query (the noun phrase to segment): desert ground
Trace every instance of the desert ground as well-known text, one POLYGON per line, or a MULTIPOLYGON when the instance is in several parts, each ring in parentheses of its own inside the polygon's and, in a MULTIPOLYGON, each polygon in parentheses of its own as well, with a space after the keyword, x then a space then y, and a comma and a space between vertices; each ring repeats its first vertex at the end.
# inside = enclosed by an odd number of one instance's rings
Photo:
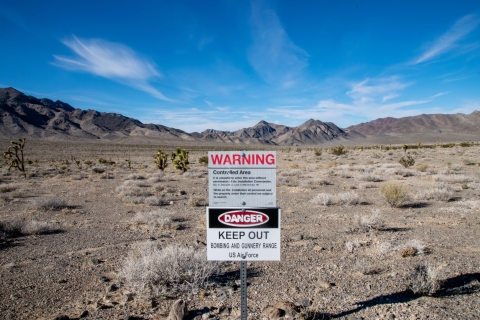
MULTIPOLYGON (((189 150, 190 169, 184 173, 174 169, 171 162, 163 172, 153 162, 157 149, 172 152, 173 146, 46 142, 27 140, 25 145, 26 177, 2 160, 0 182, 0 319, 165 319, 177 298, 187 302, 190 319, 237 319, 240 313, 239 263, 206 262, 206 238, 205 207, 208 203, 208 169, 200 160, 210 150, 275 150, 277 154, 277 205, 282 208, 281 262, 248 262, 248 296, 249 318, 344 319, 480 319, 480 148, 479 144, 411 148, 403 149, 401 145, 393 146, 348 147, 345 154, 334 155, 331 147, 281 147, 219 145, 213 146, 178 146, 189 150), (398 160, 411 156, 416 163, 405 167, 398 160)), ((9 142, 3 139, 0 143, 2 153, 8 149, 9 142)))

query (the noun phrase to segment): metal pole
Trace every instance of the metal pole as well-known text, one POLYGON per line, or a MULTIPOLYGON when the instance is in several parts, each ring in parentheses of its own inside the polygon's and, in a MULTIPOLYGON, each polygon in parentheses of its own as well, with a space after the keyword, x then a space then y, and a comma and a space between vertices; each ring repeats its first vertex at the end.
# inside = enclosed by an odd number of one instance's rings
POLYGON ((241 320, 247 320, 247 290, 247 262, 245 261, 241 261, 240 264, 240 270, 241 290, 241 320))

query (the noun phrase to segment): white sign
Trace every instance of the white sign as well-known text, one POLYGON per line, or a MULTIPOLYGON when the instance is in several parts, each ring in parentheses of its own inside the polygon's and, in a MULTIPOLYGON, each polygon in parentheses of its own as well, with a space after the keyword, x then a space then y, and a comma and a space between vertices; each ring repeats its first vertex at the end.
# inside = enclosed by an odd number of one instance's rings
POLYGON ((219 261, 280 261, 280 227, 281 215, 280 208, 219 208, 207 207, 207 259, 219 261))
POLYGON ((213 207, 236 207, 240 206, 257 207, 276 207, 276 151, 261 152, 255 151, 231 151, 229 152, 209 152, 208 156, 209 178, 209 205, 213 207))

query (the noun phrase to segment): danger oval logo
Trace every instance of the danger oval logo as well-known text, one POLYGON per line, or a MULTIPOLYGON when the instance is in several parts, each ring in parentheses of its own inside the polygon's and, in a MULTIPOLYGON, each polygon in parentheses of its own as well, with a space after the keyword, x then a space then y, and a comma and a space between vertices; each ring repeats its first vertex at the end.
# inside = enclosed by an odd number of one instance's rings
POLYGON ((244 227, 251 227, 261 225, 269 221, 269 217, 265 214, 260 212, 254 211, 249 211, 232 211, 226 212, 220 215, 218 219, 221 223, 229 226, 244 227))

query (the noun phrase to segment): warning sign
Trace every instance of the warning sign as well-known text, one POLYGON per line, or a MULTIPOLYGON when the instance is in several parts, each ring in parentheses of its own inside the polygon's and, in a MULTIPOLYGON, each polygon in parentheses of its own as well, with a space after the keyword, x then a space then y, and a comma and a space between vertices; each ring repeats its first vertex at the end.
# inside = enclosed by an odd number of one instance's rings
POLYGON ((258 207, 276 207, 276 152, 272 151, 264 152, 247 152, 233 151, 231 152, 209 152, 208 156, 209 158, 209 202, 210 206, 219 207, 235 207, 239 206, 258 207))
POLYGON ((217 208, 207 207, 207 259, 221 261, 240 261, 244 260, 253 261, 257 261, 280 260, 280 208, 217 208))

